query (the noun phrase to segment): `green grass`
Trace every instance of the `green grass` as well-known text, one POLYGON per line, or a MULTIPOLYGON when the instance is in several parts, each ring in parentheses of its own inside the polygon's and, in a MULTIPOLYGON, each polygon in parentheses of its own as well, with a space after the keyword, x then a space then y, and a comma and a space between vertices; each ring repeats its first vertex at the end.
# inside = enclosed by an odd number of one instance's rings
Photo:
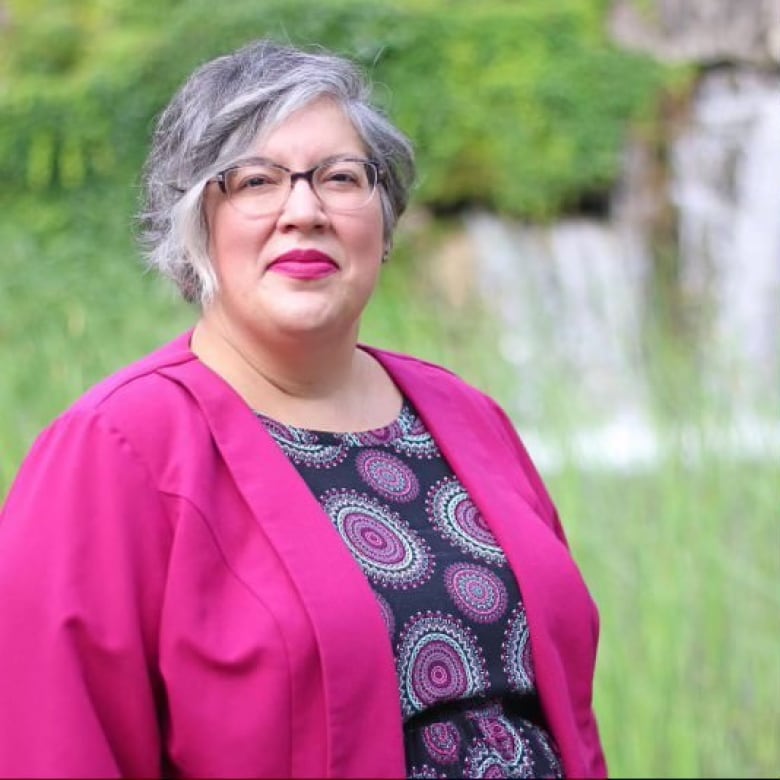
POLYGON ((568 530, 571 543, 601 610, 602 634, 596 692, 596 705, 612 774, 621 777, 776 777, 780 766, 780 706, 780 653, 778 642, 780 539, 777 506, 780 464, 742 463, 711 457, 693 467, 672 456, 652 472, 630 475, 569 469, 549 477, 549 485, 568 530))
MULTIPOLYGON (((778 509, 779 463, 735 461, 710 455, 692 462, 673 453, 655 469, 631 474, 585 469, 572 463, 545 475, 566 527, 576 557, 601 609, 602 639, 596 685, 596 708, 613 777, 777 777, 780 770, 780 647, 778 640, 780 545, 778 509)), ((143 272, 130 236, 130 195, 103 190, 90 196, 72 194, 66 203, 59 199, 1 202, 0 253, 0 496, 5 494, 23 455, 40 429, 93 382, 192 325, 197 312, 179 301, 166 284, 143 272)), ((363 340, 444 363, 509 405, 515 379, 498 354, 498 332, 483 308, 458 296, 456 283, 445 293, 435 281, 451 261, 452 225, 442 223, 401 233, 397 252, 384 271, 381 288, 366 317, 363 340)))

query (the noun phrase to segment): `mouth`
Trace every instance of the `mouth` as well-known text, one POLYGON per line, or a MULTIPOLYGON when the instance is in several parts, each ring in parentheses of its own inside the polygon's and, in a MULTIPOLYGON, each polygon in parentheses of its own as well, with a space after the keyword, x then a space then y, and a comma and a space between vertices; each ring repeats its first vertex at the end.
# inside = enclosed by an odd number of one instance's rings
POLYGON ((323 278, 337 272, 339 268, 335 260, 325 253, 312 249, 305 249, 301 250, 292 250, 276 257, 270 264, 266 270, 293 278, 305 280, 323 278))

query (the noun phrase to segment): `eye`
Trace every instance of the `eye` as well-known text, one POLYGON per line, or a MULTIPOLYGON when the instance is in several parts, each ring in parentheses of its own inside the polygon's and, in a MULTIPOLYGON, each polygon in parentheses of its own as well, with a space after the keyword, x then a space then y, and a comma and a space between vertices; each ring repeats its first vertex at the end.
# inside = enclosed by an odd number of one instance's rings
POLYGON ((367 178, 364 166, 360 163, 343 161, 334 163, 324 167, 319 172, 318 179, 322 185, 333 188, 361 188, 367 185, 367 178))
POLYGON ((230 183, 232 191, 255 191, 272 190, 282 183, 285 173, 281 170, 266 166, 244 166, 235 169, 231 172, 230 183))

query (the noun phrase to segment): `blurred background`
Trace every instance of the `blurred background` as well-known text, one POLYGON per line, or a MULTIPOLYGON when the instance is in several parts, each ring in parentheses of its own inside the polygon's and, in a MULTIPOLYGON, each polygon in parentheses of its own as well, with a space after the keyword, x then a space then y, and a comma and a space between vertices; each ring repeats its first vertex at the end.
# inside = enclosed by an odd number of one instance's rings
POLYGON ((780 0, 319 0, 0 0, 0 497, 5 496, 24 454, 40 430, 94 381, 190 327, 197 315, 166 284, 144 271, 133 239, 139 175, 155 117, 193 66, 258 36, 328 47, 357 59, 373 77, 377 100, 416 144, 420 178, 377 297, 366 317, 362 340, 444 363, 497 398, 514 418, 556 501, 578 561, 601 609, 602 639, 594 700, 613 777, 776 777, 780 776, 780 33, 780 0))

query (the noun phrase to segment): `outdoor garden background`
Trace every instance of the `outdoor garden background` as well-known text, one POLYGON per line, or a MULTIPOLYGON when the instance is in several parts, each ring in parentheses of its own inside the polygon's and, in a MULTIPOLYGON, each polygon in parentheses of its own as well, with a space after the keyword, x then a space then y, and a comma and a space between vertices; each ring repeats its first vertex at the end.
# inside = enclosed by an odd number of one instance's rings
POLYGON ((143 267, 133 237, 139 175, 154 117, 194 65, 258 36, 325 46, 359 59, 377 84, 377 99, 416 143, 420 178, 362 334, 363 340, 446 364, 503 402, 535 457, 561 513, 573 551, 601 609, 602 638, 594 699, 611 772, 616 777, 777 777, 780 772, 780 146, 780 1, 774 0, 366 0, 362 2, 246 0, 0 0, 0 498, 4 497, 25 452, 40 429, 96 380, 190 327, 197 313, 143 267))

